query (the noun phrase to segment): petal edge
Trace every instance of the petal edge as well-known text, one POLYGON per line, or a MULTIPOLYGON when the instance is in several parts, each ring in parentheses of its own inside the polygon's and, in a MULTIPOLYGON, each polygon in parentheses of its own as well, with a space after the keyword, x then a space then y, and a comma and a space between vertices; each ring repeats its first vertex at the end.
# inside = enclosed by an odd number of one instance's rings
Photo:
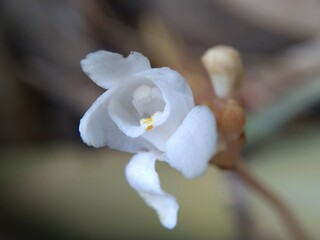
POLYGON ((103 88, 108 89, 116 85, 121 82, 129 80, 127 77, 133 74, 138 73, 145 70, 150 69, 150 62, 145 56, 140 53, 136 52, 131 52, 128 57, 124 57, 120 54, 101 50, 100 51, 94 52, 87 55, 85 59, 81 60, 80 64, 84 72, 98 85, 103 88))
POLYGON ((155 163, 157 156, 153 153, 147 152, 135 154, 126 167, 126 176, 129 183, 138 193, 150 207, 151 207, 157 212, 159 219, 163 226, 169 229, 173 229, 176 225, 177 219, 177 214, 179 206, 175 198, 171 195, 165 192, 161 188, 159 178, 157 173, 155 170, 155 163))
POLYGON ((135 153, 139 151, 157 151, 155 147, 150 143, 144 139, 140 137, 134 139, 127 136, 122 132, 112 120, 108 114, 108 104, 114 92, 118 88, 114 88, 107 91, 98 98, 87 111, 84 115, 80 121, 79 129, 82 140, 88 145, 98 148, 100 147, 107 146, 113 149, 135 153))
POLYGON ((215 117, 210 109, 205 106, 195 106, 190 112, 184 120, 180 127, 176 131, 169 139, 166 144, 166 160, 170 165, 183 173, 186 178, 193 178, 202 175, 207 168, 208 162, 213 155, 215 151, 217 140, 217 134, 215 117))

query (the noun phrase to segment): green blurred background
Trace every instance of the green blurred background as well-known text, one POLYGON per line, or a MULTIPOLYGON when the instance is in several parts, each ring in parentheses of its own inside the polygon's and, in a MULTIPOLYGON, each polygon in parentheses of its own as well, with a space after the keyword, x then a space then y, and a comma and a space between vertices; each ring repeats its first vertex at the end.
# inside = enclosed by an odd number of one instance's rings
POLYGON ((287 0, 268 1, 240 0, 105 0, 31 0, 27 1, 1 0, 0 5, 0 210, 0 239, 206 239, 291 239, 283 224, 270 206, 242 183, 235 174, 223 172, 211 167, 204 176, 192 181, 186 179, 163 163, 157 165, 163 188, 177 197, 180 204, 178 224, 174 230, 166 230, 160 224, 153 210, 147 207, 126 181, 123 170, 131 155, 106 149, 92 149, 81 142, 78 130, 79 120, 92 103, 103 91, 87 78, 81 70, 79 63, 89 52, 101 49, 127 54, 132 50, 139 51, 149 57, 153 66, 178 66, 173 49, 183 51, 185 63, 198 60, 206 49, 217 44, 228 44, 238 49, 242 54, 246 71, 242 91, 242 99, 248 114, 247 133, 248 141, 243 154, 252 171, 282 198, 293 211, 313 239, 320 239, 320 126, 319 122, 320 116, 320 3, 314 0, 291 1, 287 0))

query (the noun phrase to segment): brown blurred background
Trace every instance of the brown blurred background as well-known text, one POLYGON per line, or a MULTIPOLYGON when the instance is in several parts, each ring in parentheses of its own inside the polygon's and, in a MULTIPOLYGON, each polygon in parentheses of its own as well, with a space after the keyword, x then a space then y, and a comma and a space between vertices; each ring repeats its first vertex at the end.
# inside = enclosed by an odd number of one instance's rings
MULTIPOLYGON (((99 150, 88 148, 81 141, 78 131, 79 120, 92 103, 103 91, 92 82, 81 70, 79 62, 90 52, 101 49, 117 52, 126 55, 132 50, 141 52, 149 57, 153 66, 170 66, 188 77, 190 72, 199 72, 199 76, 205 76, 199 60, 206 49, 217 44, 226 44, 237 48, 243 56, 245 73, 242 96, 248 115, 247 133, 248 141, 244 153, 253 170, 289 203, 314 238, 319 240, 320 202, 319 176, 320 168, 320 113, 320 2, 316 0, 277 0, 265 1, 243 0, 79 0, 31 0, 27 1, 1 0, 0 5, 0 150, 0 233, 4 239, 69 239, 73 237, 88 239, 181 239, 290 239, 272 211, 262 200, 251 194, 233 177, 212 169, 202 178, 191 183, 165 166, 158 166, 165 189, 177 196, 181 204, 178 228, 172 231, 163 230, 153 212, 145 206, 125 182, 124 167, 130 156, 105 149, 99 150)), ((199 85, 205 80, 199 77, 199 85)))

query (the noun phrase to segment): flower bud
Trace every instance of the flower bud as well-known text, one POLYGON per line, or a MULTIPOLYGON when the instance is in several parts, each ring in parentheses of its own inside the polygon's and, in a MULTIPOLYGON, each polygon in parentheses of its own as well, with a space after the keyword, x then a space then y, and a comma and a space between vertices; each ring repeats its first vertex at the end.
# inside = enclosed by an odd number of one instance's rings
POLYGON ((221 98, 236 97, 239 95, 240 85, 243 73, 242 61, 238 52, 233 48, 226 46, 221 45, 212 48, 206 51, 202 58, 202 61, 210 76, 211 82, 215 91, 216 95, 221 98))

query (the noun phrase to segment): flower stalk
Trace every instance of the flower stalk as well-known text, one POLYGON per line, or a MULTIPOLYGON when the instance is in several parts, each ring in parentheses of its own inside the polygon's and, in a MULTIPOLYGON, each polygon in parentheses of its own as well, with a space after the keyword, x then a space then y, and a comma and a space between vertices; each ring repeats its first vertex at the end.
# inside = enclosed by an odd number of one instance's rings
POLYGON ((281 218, 294 239, 299 240, 308 240, 309 238, 300 224, 296 219, 294 215, 284 202, 260 181, 257 177, 253 175, 249 168, 244 164, 242 160, 237 161, 236 167, 236 171, 243 181, 258 194, 268 202, 276 211, 281 218))
POLYGON ((280 198, 279 198, 258 179, 252 174, 250 170, 245 164, 241 157, 241 152, 242 148, 245 143, 245 133, 244 129, 245 123, 245 112, 239 100, 241 83, 243 71, 240 55, 235 49, 227 46, 218 46, 208 50, 202 57, 202 61, 209 75, 216 96, 211 101, 206 103, 210 107, 217 117, 217 123, 219 135, 219 141, 224 147, 218 154, 214 155, 211 161, 212 164, 223 170, 231 171, 235 171, 247 185, 265 199, 277 212, 282 219, 294 239, 299 240, 304 240, 309 239, 292 212, 280 198))

